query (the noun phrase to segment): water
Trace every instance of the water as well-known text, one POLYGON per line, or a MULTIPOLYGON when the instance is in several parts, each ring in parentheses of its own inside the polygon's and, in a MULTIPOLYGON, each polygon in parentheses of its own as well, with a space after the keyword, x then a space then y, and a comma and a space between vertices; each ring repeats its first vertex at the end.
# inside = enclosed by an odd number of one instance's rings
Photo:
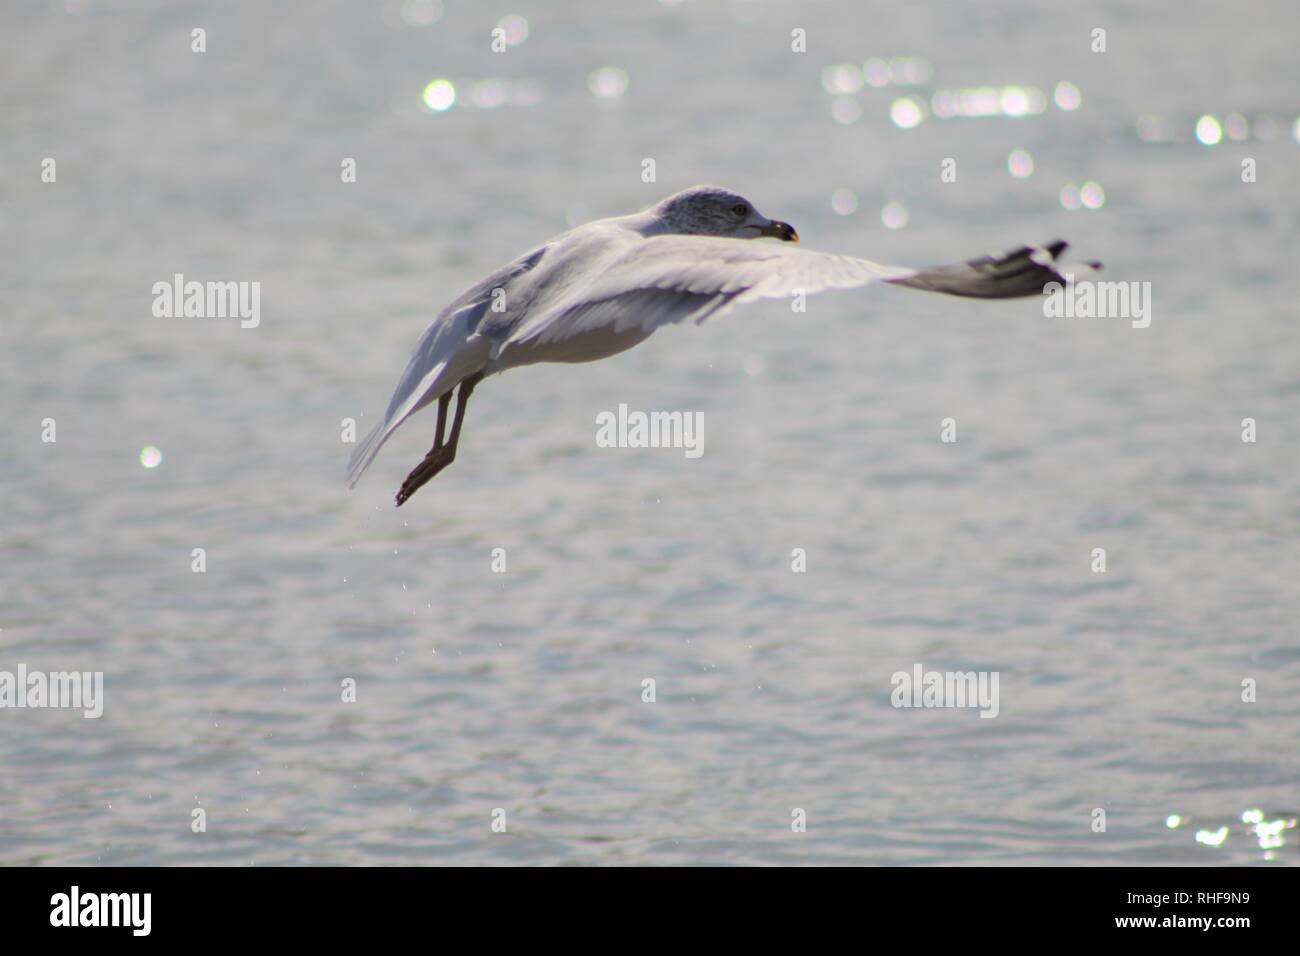
POLYGON ((890 4, 414 4, 350 3, 116 4, 8 4, 0 69, 4 455, 0 669, 103 670, 107 702, 98 721, 67 710, 0 710, 0 862, 129 864, 732 863, 1296 864, 1300 776, 1298 495, 1296 6, 1261 3, 1247 16, 1208 1, 1078 11, 1020 0, 974 10, 890 4), (343 489, 342 419, 370 426, 433 310, 486 271, 575 221, 629 211, 698 181, 726 183, 799 229, 805 245, 919 266, 1062 234, 1119 280, 1152 283, 1153 321, 1045 319, 1038 301, 984 304, 889 289, 814 297, 802 316, 769 302, 699 328, 673 328, 600 365, 526 368, 486 382, 475 395, 457 463, 399 511, 390 496, 432 441, 429 412, 399 431, 354 493, 343 489), (596 447, 594 416, 618 407, 704 412, 705 454, 596 447), (180 272, 190 279, 261 282, 262 320, 154 318, 151 286, 180 272), (924 668, 999 672, 1000 711, 894 709, 890 675, 924 668), (1009 83, 1042 91, 1044 110, 1021 117, 936 118, 934 92, 1009 83), (821 80, 828 65, 920 56, 934 73, 922 86, 863 87, 838 105, 821 80), (1192 137, 1199 115, 1246 117, 1247 139, 1204 146, 1192 137), (494 55, 489 32, 507 12, 528 18, 527 41, 494 55), (456 105, 440 113, 421 108, 421 90, 440 77, 455 85, 456 105), (1064 209, 1063 186, 1102 186, 1100 209, 1064 209), (924 108, 914 129, 889 120, 900 96, 924 108), (1253 810, 1281 824, 1281 844, 1250 830, 1253 810), (1077 111, 1052 104, 1061 79, 1082 91, 1077 111), (1033 155, 1031 178, 1007 173, 1013 149, 1033 155), (881 224, 887 203, 906 210, 905 229, 881 224), (1105 54, 1088 49, 1097 25, 1109 27, 1105 54), (792 28, 807 30, 807 54, 790 52, 792 28), (207 29, 207 53, 190 52, 192 28, 207 29), (1241 182, 1241 159, 1257 160, 1258 182, 1241 182), (39 181, 44 157, 57 159, 57 182, 39 181), (957 443, 938 441, 945 417, 956 419, 957 443), (357 182, 340 182, 343 158, 357 160, 357 182), (940 182, 942 159, 956 159, 957 182, 940 182), (1245 417, 1257 420, 1258 442, 1239 440, 1245 417))

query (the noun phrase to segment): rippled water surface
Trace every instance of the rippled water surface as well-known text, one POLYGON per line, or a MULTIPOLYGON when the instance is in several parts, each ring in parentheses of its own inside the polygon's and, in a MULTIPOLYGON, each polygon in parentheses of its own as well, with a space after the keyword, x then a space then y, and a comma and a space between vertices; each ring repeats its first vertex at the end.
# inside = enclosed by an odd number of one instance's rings
POLYGON ((1298 160, 1295 4, 1131 4, 663 3, 67 3, 5 4, 0 81, 0 398, 7 441, 0 462, 0 669, 102 670, 107 701, 98 721, 67 710, 0 710, 0 864, 740 863, 1296 864, 1300 802, 1298 160), (671 328, 606 363, 520 369, 477 390, 456 464, 398 511, 390 496, 432 441, 429 412, 400 430, 353 493, 344 489, 341 420, 375 421, 417 336, 439 305, 484 273, 572 222, 631 211, 693 182, 723 182, 799 228, 806 246, 918 266, 1063 235, 1116 280, 1151 283, 1152 321, 1045 318, 1040 302, 980 303, 887 288, 753 306, 701 327, 671 328), (619 406, 704 413, 706 452, 597 448, 594 416, 619 406), (261 282, 261 322, 154 317, 152 288, 174 276, 261 282), (891 675, 914 668, 999 673, 999 714, 891 707, 891 675), (513 45, 493 54, 491 30, 509 14, 505 36, 513 45))

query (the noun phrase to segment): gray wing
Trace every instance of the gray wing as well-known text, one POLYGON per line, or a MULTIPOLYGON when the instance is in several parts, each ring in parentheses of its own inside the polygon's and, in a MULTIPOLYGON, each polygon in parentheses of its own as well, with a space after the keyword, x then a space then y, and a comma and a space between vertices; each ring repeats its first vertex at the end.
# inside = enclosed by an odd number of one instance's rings
POLYGON ((1064 282, 1053 266, 1055 256, 1067 246, 1062 241, 1043 247, 1024 247, 1002 256, 988 256, 959 264, 920 270, 884 265, 855 257, 817 252, 790 245, 757 241, 691 236, 656 236, 637 243, 580 290, 513 329, 503 346, 560 341, 599 328, 612 326, 616 332, 638 329, 648 332, 662 325, 692 319, 700 323, 737 305, 763 298, 781 298, 885 282, 953 295, 982 298, 1011 298, 1039 294, 1048 281, 1064 282))

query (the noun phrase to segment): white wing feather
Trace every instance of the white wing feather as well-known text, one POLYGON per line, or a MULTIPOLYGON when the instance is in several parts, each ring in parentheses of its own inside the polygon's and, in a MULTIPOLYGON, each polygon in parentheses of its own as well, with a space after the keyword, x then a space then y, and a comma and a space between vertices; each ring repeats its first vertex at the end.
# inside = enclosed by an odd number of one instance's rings
POLYGON ((915 276, 916 270, 883 265, 854 257, 805 250, 791 245, 718 238, 676 235, 651 237, 634 245, 585 286, 514 328, 502 346, 559 341, 608 325, 619 332, 636 327, 646 331, 690 318, 701 322, 734 306, 758 299, 788 297, 800 291, 810 295, 828 289, 842 289, 915 276))

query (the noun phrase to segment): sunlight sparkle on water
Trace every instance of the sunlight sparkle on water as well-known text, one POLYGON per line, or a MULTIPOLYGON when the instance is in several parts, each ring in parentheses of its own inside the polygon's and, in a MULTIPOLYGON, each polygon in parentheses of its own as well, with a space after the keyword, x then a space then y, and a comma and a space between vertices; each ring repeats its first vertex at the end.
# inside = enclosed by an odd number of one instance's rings
POLYGON ((1014 86, 1004 87, 1000 95, 1000 107, 1003 114, 1013 117, 1019 117, 1025 115, 1029 110, 1029 99, 1027 93, 1023 88, 1014 86))
POLYGON ((529 25, 526 18, 516 15, 509 15, 500 19, 496 26, 503 31, 505 44, 509 47, 519 46, 525 42, 529 34, 529 25))
POLYGON ((1084 208, 1091 210, 1100 209, 1105 203, 1106 198, 1104 190, 1100 184, 1089 180, 1081 186, 1069 183, 1062 187, 1059 196, 1060 205, 1067 210, 1074 211, 1084 208))
POLYGON ((844 125, 850 125, 858 120, 861 115, 861 110, 856 100, 848 96, 838 96, 833 100, 831 108, 832 117, 837 124, 844 125))
POLYGON ((1078 109, 1082 102, 1081 92, 1075 84, 1067 81, 1061 81, 1056 84, 1054 91, 1054 101, 1057 108, 1063 111, 1072 111, 1078 109))
POLYGON ((892 230, 903 229, 908 223, 910 218, 907 210, 903 203, 895 201, 887 204, 882 208, 881 219, 883 225, 892 230))
POLYGON ((881 59, 874 58, 868 60, 864 63, 863 74, 866 83, 874 88, 885 87, 890 81, 890 70, 888 62, 881 59))
POLYGON ((146 446, 141 451, 139 457, 140 462, 145 469, 153 469, 159 466, 162 461, 162 454, 160 450, 154 446, 146 446))
POLYGON ((915 100, 909 97, 901 97, 893 101, 890 108, 890 118, 894 125, 903 129, 913 128, 922 122, 924 118, 921 105, 915 100))
POLYGON ((1144 142, 1167 142, 1173 138, 1172 126, 1165 117, 1154 114, 1141 114, 1136 121, 1136 131, 1139 138, 1144 142))
POLYGON ((864 82, 862 71, 854 64, 834 64, 825 68, 822 73, 821 81, 823 88, 827 93, 836 94, 852 94, 861 90, 864 82))
POLYGON ((601 99, 617 99, 626 93, 629 83, 628 74, 620 68, 611 66, 596 68, 588 75, 588 87, 591 93, 601 99))
POLYGON ((443 14, 443 7, 442 0, 404 0, 401 6, 400 15, 403 22, 412 26, 422 27, 431 25, 439 20, 443 14))
POLYGON ((1195 835, 1196 842, 1201 843, 1208 846, 1217 847, 1223 844, 1229 833, 1229 827, 1223 826, 1216 831, 1198 830, 1195 835))
POLYGON ((509 100, 511 93, 511 88, 508 82, 499 79, 489 78, 475 83, 471 96, 472 101, 477 108, 488 110, 498 108, 509 100))
POLYGON ((1032 176, 1034 169, 1034 161, 1032 155, 1025 149, 1015 149, 1009 154, 1007 163, 1008 169, 1012 176, 1019 179, 1024 179, 1032 176))
POLYGON ((933 74, 933 68, 930 62, 922 57, 910 56, 901 56, 886 60, 882 58, 874 57, 865 61, 862 68, 862 76, 868 86, 879 88, 889 85, 921 85, 929 82, 933 74))
POLYGON ((993 86, 938 90, 931 96, 931 110, 939 119, 1005 116, 1016 118, 1043 113, 1046 107, 1046 95, 1038 87, 1009 85, 1002 87, 993 86))
POLYGON ((1217 118, 1212 115, 1206 114, 1199 118, 1196 125, 1196 139, 1203 145, 1212 146, 1222 142, 1222 128, 1217 118))
POLYGON ((424 89, 421 98, 422 105, 427 110, 433 112, 443 112, 449 109, 454 105, 456 98, 455 85, 448 79, 439 78, 428 83, 424 89))

